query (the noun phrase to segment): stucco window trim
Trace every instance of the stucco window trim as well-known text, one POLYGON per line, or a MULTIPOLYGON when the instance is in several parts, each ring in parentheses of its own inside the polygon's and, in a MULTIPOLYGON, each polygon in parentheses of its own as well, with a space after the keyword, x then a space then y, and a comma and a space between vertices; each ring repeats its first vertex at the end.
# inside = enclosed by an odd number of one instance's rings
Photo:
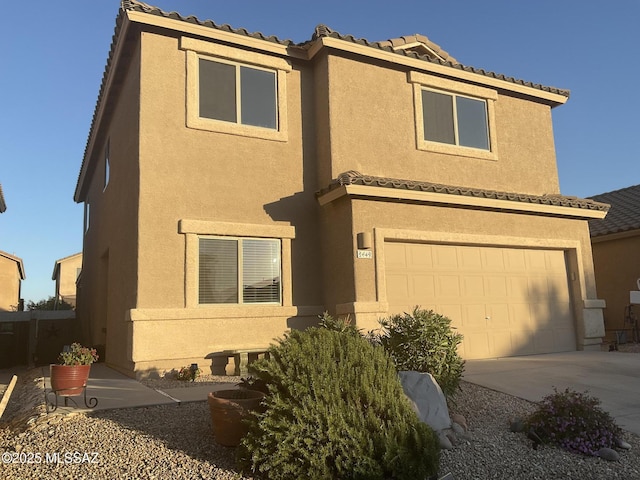
POLYGON ((413 86, 414 109, 416 134, 416 146, 419 150, 465 157, 496 161, 498 160, 498 148, 496 131, 495 106, 498 96, 495 90, 481 87, 476 85, 466 84, 418 72, 412 71, 408 75, 408 80, 413 86), (424 140, 424 124, 422 94, 424 89, 443 92, 447 94, 472 97, 486 102, 487 108, 487 117, 489 141, 489 150, 454 145, 424 140))
POLYGON ((292 70, 291 65, 282 58, 236 48, 186 37, 180 37, 180 48, 186 52, 186 124, 189 128, 282 142, 286 142, 288 138, 286 74, 292 70), (199 62, 200 58, 213 61, 219 61, 274 71, 276 75, 276 94, 277 128, 273 129, 205 118, 199 116, 199 62))
POLYGON ((228 312, 232 317, 245 309, 247 313, 259 308, 283 308, 292 306, 292 276, 291 253, 291 242, 295 237, 295 227, 287 224, 279 224, 267 225, 199 220, 181 219, 178 225, 178 233, 185 235, 185 308, 215 309, 228 312), (266 238, 280 240, 281 246, 281 305, 277 306, 270 304, 261 305, 239 304, 216 305, 199 304, 198 293, 199 245, 200 237, 214 235, 220 237, 266 238))

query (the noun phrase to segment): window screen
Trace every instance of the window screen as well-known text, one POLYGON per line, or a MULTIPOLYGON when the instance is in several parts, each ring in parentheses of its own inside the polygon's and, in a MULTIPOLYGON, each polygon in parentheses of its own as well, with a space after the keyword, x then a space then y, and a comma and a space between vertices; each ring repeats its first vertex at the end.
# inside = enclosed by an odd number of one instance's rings
POLYGON ((200 117, 273 129, 277 129, 277 91, 276 72, 201 59, 199 59, 199 113, 200 117))
POLYGON ((207 118, 232 122, 237 122, 236 95, 236 66, 228 64, 199 59, 199 82, 200 116, 207 118))
POLYGON ((430 91, 422 90, 423 105, 424 127, 424 139, 432 141, 450 144, 455 144, 454 122, 453 118, 452 97, 448 95, 430 91))
POLYGON ((213 239, 200 239, 199 270, 199 298, 201 304, 238 303, 238 244, 237 240, 213 239))
POLYGON ((275 239, 248 239, 200 238, 199 247, 199 304, 280 303, 281 299, 280 274, 281 270, 280 241, 275 239), (242 290, 238 290, 241 284, 242 290))
POLYGON ((422 96, 424 140, 487 150, 490 150, 487 112, 487 106, 485 101, 454 95, 426 90, 422 90, 422 96))

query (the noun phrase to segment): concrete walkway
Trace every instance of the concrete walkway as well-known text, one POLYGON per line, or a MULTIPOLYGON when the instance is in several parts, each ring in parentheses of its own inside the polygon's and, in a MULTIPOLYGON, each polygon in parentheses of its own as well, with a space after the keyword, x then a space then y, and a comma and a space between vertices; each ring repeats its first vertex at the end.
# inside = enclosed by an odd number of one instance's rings
MULTIPOLYGON (((59 398, 59 410, 71 412, 106 410, 172 404, 179 404, 183 402, 206 401, 208 393, 212 391, 233 388, 237 388, 235 383, 223 383, 158 390, 150 388, 137 381, 110 368, 103 363, 92 364, 91 373, 87 385, 87 399, 94 397, 98 400, 97 407, 89 409, 85 408, 83 396, 71 397, 78 403, 78 407, 64 407, 64 398, 59 398)), ((47 389, 51 389, 48 369, 45 367, 45 378, 47 389)), ((50 400, 55 401, 55 396, 49 395, 50 400)), ((68 405, 74 405, 70 401, 68 405)))
POLYGON ((554 387, 561 391, 567 388, 580 392, 588 391, 589 395, 593 396, 601 400, 601 408, 612 415, 620 427, 640 436, 640 354, 616 352, 589 352, 585 351, 480 360, 467 360, 463 380, 472 383, 527 400, 536 402, 552 392, 554 387))
MULTIPOLYGON (((120 373, 110 368, 103 363, 92 364, 86 391, 87 400, 94 396, 98 401, 97 407, 90 409, 85 407, 83 396, 69 397, 68 407, 64 407, 64 397, 58 397, 58 413, 80 412, 139 407, 170 404, 179 404, 183 402, 206 401, 209 392, 222 389, 237 388, 235 383, 224 383, 159 390, 152 389, 135 380, 120 373), (71 399, 77 403, 77 408, 71 399)), ((4 391, 14 373, 19 377, 27 371, 25 366, 16 368, 0 370, 0 394, 4 391)), ((51 389, 48 367, 42 367, 47 392, 51 389)), ((55 395, 49 395, 49 400, 55 403, 55 395)))

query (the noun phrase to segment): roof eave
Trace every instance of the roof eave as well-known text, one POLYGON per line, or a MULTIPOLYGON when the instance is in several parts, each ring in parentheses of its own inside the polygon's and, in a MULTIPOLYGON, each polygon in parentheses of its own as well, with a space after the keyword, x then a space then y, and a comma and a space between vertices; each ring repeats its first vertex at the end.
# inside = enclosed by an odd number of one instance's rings
POLYGON ((94 148, 97 136, 100 130, 105 108, 109 97, 113 81, 121 57, 121 53, 131 23, 129 19, 126 11, 121 11, 116 19, 116 23, 121 16, 122 18, 122 23, 116 30, 110 53, 108 58, 111 62, 108 61, 100 88, 100 92, 95 109, 88 139, 74 195, 74 202, 79 203, 84 202, 84 185, 90 165, 90 158, 94 148))

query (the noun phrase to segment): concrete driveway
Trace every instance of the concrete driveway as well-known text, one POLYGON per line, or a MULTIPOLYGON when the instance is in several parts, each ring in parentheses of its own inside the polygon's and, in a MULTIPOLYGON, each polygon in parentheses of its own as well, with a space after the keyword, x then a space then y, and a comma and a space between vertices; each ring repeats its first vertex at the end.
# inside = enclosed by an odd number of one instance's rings
POLYGON ((587 391, 591 395, 601 400, 601 407, 612 415, 620 427, 640 436, 640 354, 616 352, 585 351, 480 360, 466 360, 463 380, 472 383, 527 400, 536 402, 552 392, 555 386, 559 391, 568 388, 581 392, 587 391))

